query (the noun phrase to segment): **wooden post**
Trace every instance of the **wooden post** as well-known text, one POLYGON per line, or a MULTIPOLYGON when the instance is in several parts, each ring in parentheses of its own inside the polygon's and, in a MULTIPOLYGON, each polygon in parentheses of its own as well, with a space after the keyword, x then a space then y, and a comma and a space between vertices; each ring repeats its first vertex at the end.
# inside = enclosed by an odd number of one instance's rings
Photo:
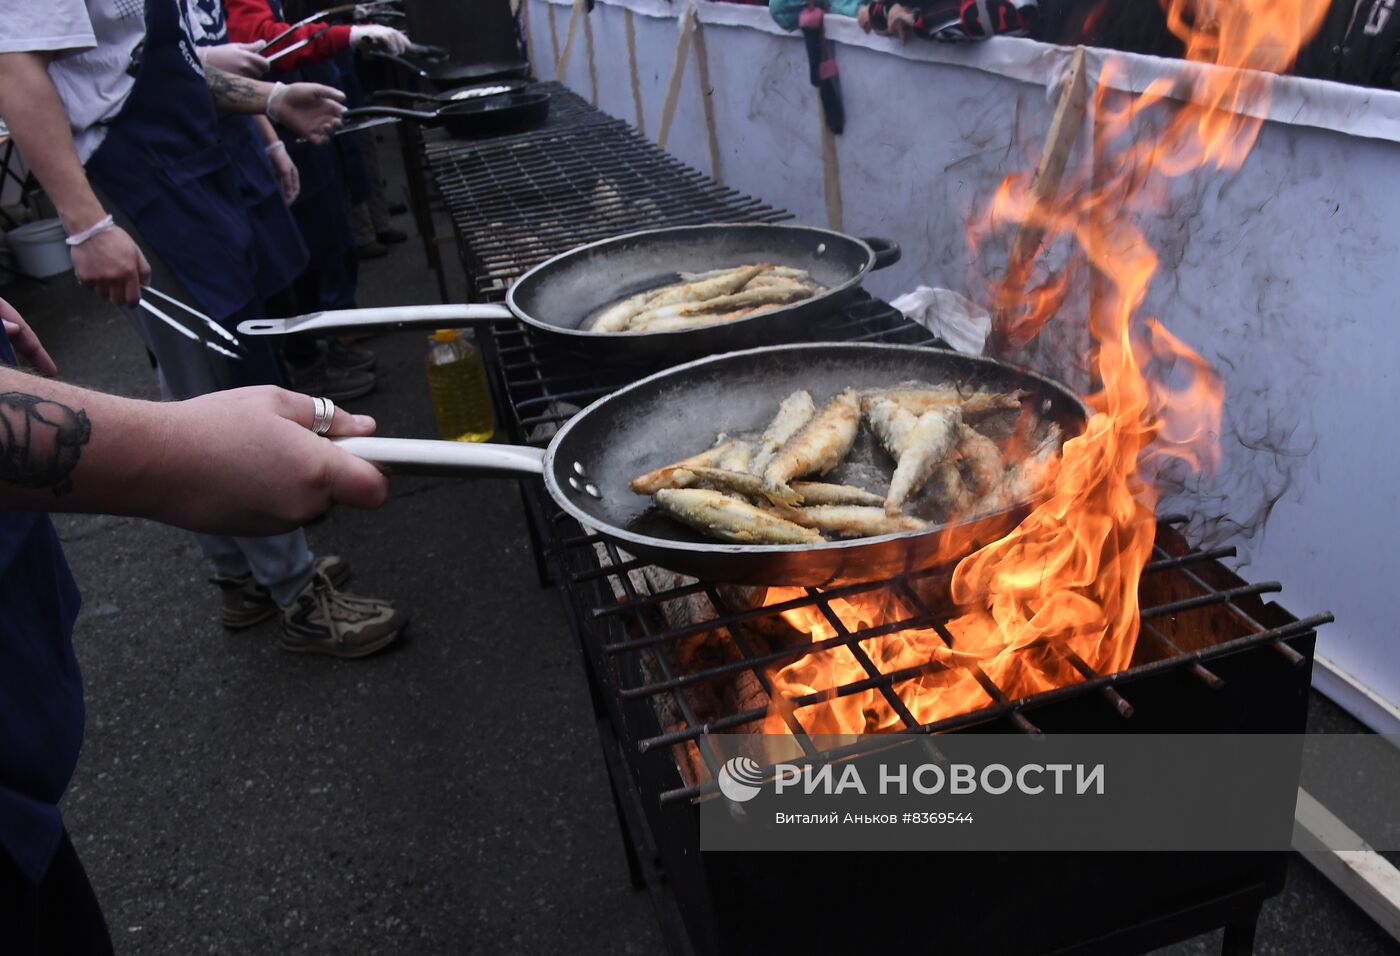
POLYGON ((643 103, 641 93, 636 47, 636 42, 633 11, 629 8, 624 7, 624 19, 626 42, 628 53, 631 88, 635 111, 635 123, 638 133, 645 138, 645 127, 643 103))
MULTIPOLYGON (((1047 134, 1046 142, 1031 185, 1032 219, 1059 190, 1069 155, 1084 120, 1087 96, 1087 82, 1085 74, 1086 49, 1080 46, 1073 53, 1068 73, 1047 134)), ((1012 242, 1006 269, 1003 293, 1020 293, 1032 261, 1044 237, 1044 228, 1034 221, 1022 223, 1012 242)), ((989 353, 995 355, 1004 353, 1010 345, 1006 340, 1005 315, 999 312, 993 319, 993 327, 988 342, 989 353)))
POLYGON ((677 104, 685 66, 694 33, 696 21, 694 5, 687 5, 678 22, 678 33, 673 66, 664 103, 658 135, 657 145, 664 148, 667 141, 677 104))
MULTIPOLYGON (((554 4, 548 0, 544 0, 546 9, 551 46, 551 62, 557 66, 560 55, 560 50, 554 8, 554 4)), ((560 78, 557 74, 553 77, 557 82, 560 78)))
MULTIPOLYGON (((594 53, 594 39, 589 12, 585 9, 582 14, 585 33, 588 71, 591 94, 590 104, 597 108, 599 102, 598 89, 598 81, 594 53)), ((580 0, 580 4, 586 3, 586 0, 580 0)))
POLYGON ((707 55, 704 39, 704 27, 697 18, 694 34, 694 40, 703 115, 706 127, 711 176, 718 184, 723 185, 720 154, 717 136, 707 55))
POLYGON ((836 137, 827 124, 824 111, 818 96, 816 109, 821 131, 824 197, 826 208, 828 228, 837 231, 843 231, 844 225, 843 201, 840 181, 836 137))
POLYGON ((555 69, 555 79, 562 82, 571 54, 580 16, 587 16, 585 8, 587 0, 574 0, 571 10, 562 51, 557 59, 555 69))

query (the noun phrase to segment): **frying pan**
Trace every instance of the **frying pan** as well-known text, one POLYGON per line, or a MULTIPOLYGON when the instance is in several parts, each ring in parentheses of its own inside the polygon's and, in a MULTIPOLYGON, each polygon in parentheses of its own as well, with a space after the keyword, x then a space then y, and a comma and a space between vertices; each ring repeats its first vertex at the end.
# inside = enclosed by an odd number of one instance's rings
POLYGON ((783 399, 799 387, 808 389, 819 406, 845 387, 876 388, 913 380, 999 390, 1025 389, 1041 418, 1057 422, 1068 437, 1082 433, 1089 414, 1084 404, 1066 387, 1027 370, 991 359, 917 346, 839 343, 775 346, 709 357, 659 372, 604 397, 567 421, 546 448, 383 438, 340 439, 341 447, 390 471, 543 476, 548 492, 569 515, 629 552, 659 566, 708 581, 764 585, 823 586, 882 579, 899 573, 951 564, 976 547, 1000 537, 1026 514, 1030 501, 958 525, 859 539, 803 545, 741 545, 708 539, 653 510, 649 498, 633 494, 626 485, 632 477, 685 457, 711 444, 719 433, 761 432, 783 399))
POLYGON ((404 71, 427 82, 439 92, 449 91, 458 87, 488 80, 520 78, 529 76, 529 63, 522 61, 467 64, 434 64, 425 68, 406 58, 382 51, 367 51, 365 55, 393 63, 404 71))
POLYGON ((382 327, 414 326, 440 328, 517 318, 533 330, 579 354, 616 363, 671 361, 802 338, 813 319, 825 315, 856 294, 867 272, 891 265, 900 259, 900 246, 886 239, 858 239, 818 227, 744 223, 671 227, 628 234, 585 245, 545 261, 524 274, 508 291, 506 305, 472 304, 398 307, 317 313, 283 320, 249 320, 238 326, 247 335, 338 331, 382 327), (697 272, 746 263, 766 262, 805 269, 828 291, 760 315, 692 329, 670 331, 606 333, 581 330, 577 327, 593 310, 638 292, 677 280, 679 272, 697 272))
POLYGON ((530 86, 530 81, 522 79, 502 79, 460 87, 447 92, 434 94, 396 90, 378 90, 371 94, 372 105, 379 105, 385 101, 398 103, 411 107, 418 104, 427 103, 439 106, 468 99, 508 92, 517 92, 530 86))
POLYGON ((431 127, 443 127, 453 137, 467 137, 523 131, 542 124, 548 116, 550 97, 546 92, 517 91, 449 102, 432 111, 421 111, 399 107, 369 106, 346 110, 341 117, 346 122, 376 118, 396 118, 409 120, 431 127))

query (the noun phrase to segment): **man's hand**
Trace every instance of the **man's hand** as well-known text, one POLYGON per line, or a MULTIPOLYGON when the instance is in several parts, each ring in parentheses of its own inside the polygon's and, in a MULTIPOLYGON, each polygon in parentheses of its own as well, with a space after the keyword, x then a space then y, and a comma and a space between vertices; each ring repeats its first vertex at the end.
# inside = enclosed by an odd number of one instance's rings
POLYGON ((151 271, 149 263, 129 234, 119 227, 98 233, 70 250, 77 280, 116 305, 135 306, 140 300, 140 286, 149 281, 151 271))
POLYGON ((0 298, 0 321, 14 351, 18 357, 42 375, 53 378, 57 373, 57 366, 36 335, 23 318, 6 300, 0 298))
MULTIPOLYGON (((164 405, 167 420, 161 470, 166 485, 184 490, 153 501, 153 518, 193 530, 215 533, 268 534, 293 530, 338 503, 361 508, 378 508, 387 498, 388 480, 376 467, 345 452, 310 430, 314 407, 313 398, 267 385, 219 392, 164 405)), ((362 436, 374 433, 374 420, 337 409, 330 432, 331 436, 362 436)))
POLYGON ((887 15, 887 32, 898 37, 902 45, 907 43, 910 36, 913 32, 915 19, 914 11, 906 6, 896 4, 889 9, 887 15))
POLYGON ((251 43, 233 43, 197 48, 197 54, 204 65, 214 67, 227 73, 250 78, 258 78, 267 73, 271 66, 269 60, 257 54, 267 45, 264 41, 259 40, 251 43))
POLYGON ((288 85, 278 84, 268 98, 266 115, 299 135, 317 144, 324 144, 341 124, 340 118, 344 111, 342 103, 345 97, 340 90, 319 84, 302 82, 288 85))
POLYGON ((277 141, 266 147, 266 151, 278 181, 284 201, 289 207, 299 195, 300 188, 299 171, 290 157, 284 143, 277 141))

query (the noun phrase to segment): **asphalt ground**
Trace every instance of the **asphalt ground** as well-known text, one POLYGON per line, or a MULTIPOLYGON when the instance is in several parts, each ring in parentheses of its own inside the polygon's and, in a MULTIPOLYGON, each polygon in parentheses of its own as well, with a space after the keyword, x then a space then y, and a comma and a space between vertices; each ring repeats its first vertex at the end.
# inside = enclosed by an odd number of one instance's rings
MULTIPOLYGON (((663 947, 649 898, 630 889, 580 661, 557 598, 538 586, 516 487, 509 481, 399 478, 391 501, 376 514, 339 510, 307 530, 316 552, 344 555, 355 568, 351 591, 394 599, 414 615, 402 645, 366 661, 342 662, 281 652, 272 623, 243 633, 226 633, 217 622, 218 595, 191 535, 150 522, 101 516, 60 516, 57 522, 86 603, 74 637, 87 682, 88 736, 63 812, 103 904, 119 954, 241 954, 656 953, 663 947)), ((74 285, 70 274, 45 285, 21 280, 0 291, 29 317, 69 381, 125 395, 155 398, 155 382, 143 350, 121 314, 74 285)), ((1296 856, 1284 892, 1266 906, 1256 947, 1259 954, 1390 954, 1400 947, 1296 856)), ((367 342, 379 356, 379 388, 351 408, 375 415, 385 436, 434 436, 435 426, 421 363, 426 350, 422 335, 400 332, 367 342)), ((361 305, 436 302, 435 285, 416 237, 362 267, 361 305)), ((1219 952, 1219 933, 1162 951, 1179 955, 1219 952)), ((1316 726, 1345 729, 1349 719, 1315 697, 1316 726)))

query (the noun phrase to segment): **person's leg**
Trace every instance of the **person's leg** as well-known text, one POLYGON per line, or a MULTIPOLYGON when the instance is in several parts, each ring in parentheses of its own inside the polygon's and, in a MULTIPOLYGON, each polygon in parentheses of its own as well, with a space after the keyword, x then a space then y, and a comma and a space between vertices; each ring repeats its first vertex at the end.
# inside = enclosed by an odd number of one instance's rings
POLYGON ((14 863, 0 850, 0 953, 17 956, 111 956, 113 949, 105 919, 82 864, 65 831, 52 863, 38 886, 32 885, 14 863))
POLYGON ((390 244, 406 241, 407 235, 392 226, 377 142, 374 129, 359 133, 359 145, 370 178, 370 190, 367 207, 375 236, 381 243, 390 244))
POLYGON ((38 922, 39 952, 45 956, 111 956, 113 950, 107 925, 100 906, 83 866, 65 830, 57 853, 39 888, 38 922))
MULTIPOLYGON (((175 332, 141 308, 124 310, 156 361, 162 397, 167 400, 180 400, 240 385, 279 382, 267 340, 244 336, 241 341, 252 357, 252 366, 246 369, 175 332)), ((312 576, 314 558, 300 529, 286 534, 257 539, 249 539, 199 534, 195 536, 219 577, 238 578, 251 573, 254 580, 271 592, 294 595, 312 576)), ((139 243, 151 266, 151 286, 194 307, 194 298, 169 268, 141 239, 136 229, 118 210, 113 212, 114 218, 139 243)), ((231 324, 257 315, 237 316, 231 324)))
MULTIPOLYGON (((339 560, 326 555, 318 563, 308 548, 303 531, 262 538, 195 536, 220 572, 214 580, 223 595, 222 619, 228 627, 244 627, 281 614, 284 650, 350 658, 370 655, 396 640, 408 617, 387 601, 356 597, 336 591, 337 580, 325 565, 339 560), (240 574, 225 574, 234 570, 239 555, 246 570, 240 574)), ((166 327, 139 308, 126 311, 157 363, 163 396, 169 399, 183 399, 230 387, 278 381, 279 375, 265 338, 243 336, 243 344, 251 353, 258 349, 259 361, 238 363, 208 358, 213 353, 184 337, 160 332, 166 327)), ((114 218, 138 242, 151 265, 153 287, 193 305, 194 299, 160 258, 144 243, 132 224, 114 210, 114 218)), ((252 315, 229 317, 231 327, 244 318, 263 317, 260 302, 252 315)), ((349 247, 348 222, 343 236, 349 247)))

